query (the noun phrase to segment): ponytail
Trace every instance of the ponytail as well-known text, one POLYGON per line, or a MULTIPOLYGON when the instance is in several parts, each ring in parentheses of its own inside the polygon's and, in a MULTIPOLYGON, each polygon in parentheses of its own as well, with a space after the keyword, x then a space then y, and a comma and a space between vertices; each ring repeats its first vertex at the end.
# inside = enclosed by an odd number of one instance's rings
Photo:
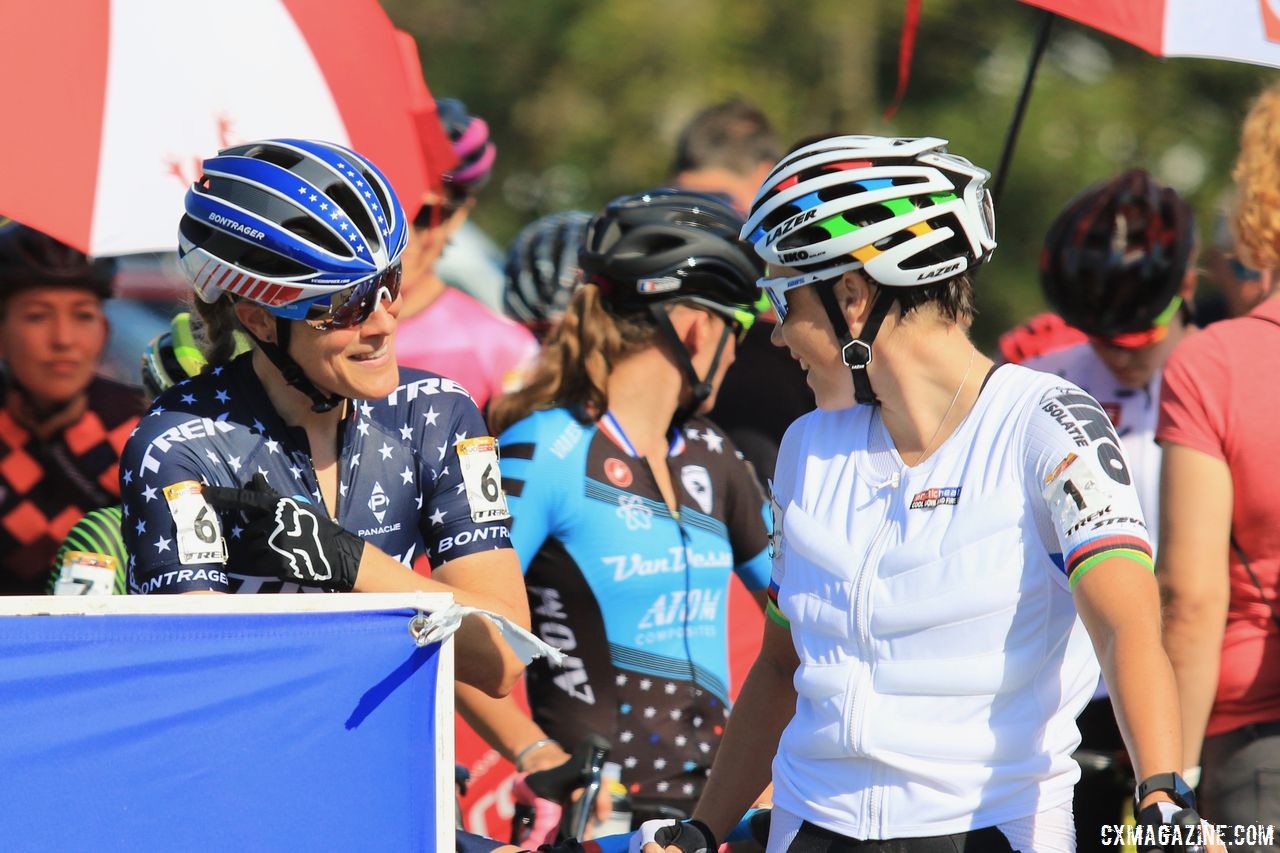
POLYGON ((216 366, 230 362, 237 353, 238 342, 236 332, 242 328, 234 312, 234 304, 227 295, 223 294, 214 303, 209 303, 198 297, 193 300, 193 310, 197 314, 204 333, 195 337, 206 358, 209 366, 216 366))
POLYGON ((607 381, 610 372, 617 361, 651 344, 656 328, 647 315, 617 317, 607 311, 596 285, 584 283, 574 294, 563 317, 546 339, 528 382, 519 390, 495 399, 489 406, 490 429, 496 435, 536 411, 561 406, 570 407, 580 419, 596 420, 608 410, 607 381))

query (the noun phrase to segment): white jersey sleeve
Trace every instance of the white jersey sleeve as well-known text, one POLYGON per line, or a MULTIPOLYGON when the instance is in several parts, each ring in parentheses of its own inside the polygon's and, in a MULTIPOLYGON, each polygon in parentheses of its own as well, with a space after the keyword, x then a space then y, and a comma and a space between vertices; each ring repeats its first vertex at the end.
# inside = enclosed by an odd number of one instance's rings
POLYGON ((1153 571, 1151 542, 1129 465, 1115 430, 1101 406, 1091 396, 1075 386, 1064 383, 1045 392, 1029 415, 1026 428, 1026 477, 1031 489, 1040 493, 1032 496, 1039 528, 1059 568, 1072 589, 1087 572, 1108 557, 1133 559, 1153 571))

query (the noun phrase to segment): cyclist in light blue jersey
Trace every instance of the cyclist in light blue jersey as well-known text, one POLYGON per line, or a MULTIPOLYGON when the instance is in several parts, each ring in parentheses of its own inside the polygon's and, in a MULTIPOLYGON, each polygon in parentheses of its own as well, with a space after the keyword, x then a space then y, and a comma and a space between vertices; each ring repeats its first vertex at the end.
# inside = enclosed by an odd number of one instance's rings
POLYGON ((579 257, 585 283, 573 296, 524 389, 495 403, 490 413, 503 441, 505 483, 513 514, 512 539, 524 569, 535 632, 570 656, 562 671, 534 665, 527 672, 532 721, 510 705, 493 705, 461 692, 460 700, 481 734, 526 772, 561 763, 578 739, 591 731, 609 740, 637 815, 665 807, 689 810, 701 788, 728 714, 727 608, 731 575, 736 572, 762 599, 768 568, 764 499, 749 466, 718 427, 697 414, 709 408, 740 337, 754 321, 754 281, 761 267, 736 235, 742 219, 721 198, 676 190, 661 190, 616 199, 588 224, 579 257))

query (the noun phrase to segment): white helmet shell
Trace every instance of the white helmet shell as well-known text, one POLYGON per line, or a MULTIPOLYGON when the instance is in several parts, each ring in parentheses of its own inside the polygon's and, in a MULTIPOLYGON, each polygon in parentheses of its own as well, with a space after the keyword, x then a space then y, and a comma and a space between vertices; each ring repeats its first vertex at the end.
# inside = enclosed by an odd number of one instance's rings
POLYGON ((939 138, 890 138, 871 136, 836 136, 813 143, 788 154, 770 173, 757 194, 741 235, 768 264, 816 272, 828 267, 861 268, 878 285, 912 287, 949 279, 986 261, 995 249, 993 205, 985 183, 991 175, 966 159, 946 152, 947 141, 939 138))

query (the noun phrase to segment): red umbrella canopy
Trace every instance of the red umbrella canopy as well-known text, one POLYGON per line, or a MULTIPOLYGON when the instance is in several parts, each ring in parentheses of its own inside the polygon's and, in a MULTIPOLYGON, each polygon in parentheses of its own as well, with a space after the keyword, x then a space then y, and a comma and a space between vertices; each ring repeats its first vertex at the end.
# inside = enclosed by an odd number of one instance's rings
POLYGON ((441 127, 422 113, 434 114, 434 103, 423 99, 421 71, 376 0, 193 0, 177 3, 135 0, 0 0, 0 79, 5 80, 5 133, 0 134, 0 212, 97 256, 174 249, 185 189, 199 176, 201 161, 226 146, 269 137, 315 138, 346 145, 367 156, 387 174, 403 203, 409 208, 453 161, 429 163, 428 156, 452 157, 441 127))
POLYGON ((1097 29, 1132 43, 1155 55, 1213 58, 1280 67, 1280 2, 1276 0, 1111 0, 1021 0, 1026 3, 1097 29))

